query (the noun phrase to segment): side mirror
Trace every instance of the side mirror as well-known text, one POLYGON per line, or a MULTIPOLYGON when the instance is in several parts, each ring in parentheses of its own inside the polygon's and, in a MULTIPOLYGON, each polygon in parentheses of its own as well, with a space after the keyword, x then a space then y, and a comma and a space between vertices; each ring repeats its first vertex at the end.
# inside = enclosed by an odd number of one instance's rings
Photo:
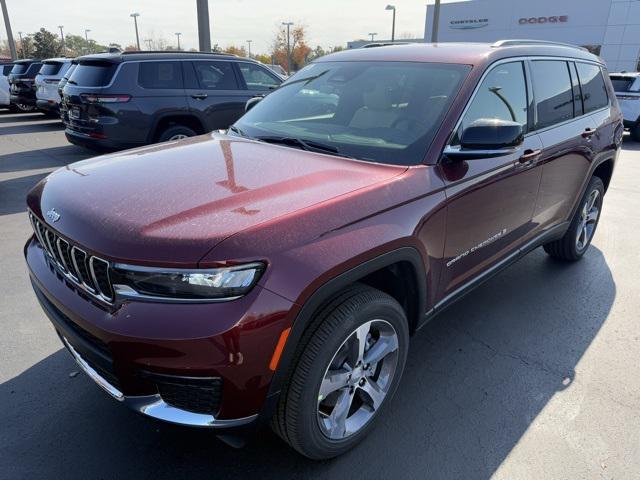
POLYGON ((522 143, 524 138, 523 127, 520 123, 496 119, 478 119, 465 128, 461 134, 460 143, 462 149, 489 150, 496 150, 516 147, 522 143))
POLYGON ((265 97, 262 96, 251 97, 246 103, 245 106, 245 113, 249 111, 251 109, 265 97))
POLYGON ((497 119, 478 119, 466 127, 462 132, 460 136, 460 143, 459 147, 447 147, 444 152, 446 156, 452 159, 466 159, 496 157, 510 154, 515 152, 516 147, 522 144, 524 137, 523 125, 519 123, 497 119))

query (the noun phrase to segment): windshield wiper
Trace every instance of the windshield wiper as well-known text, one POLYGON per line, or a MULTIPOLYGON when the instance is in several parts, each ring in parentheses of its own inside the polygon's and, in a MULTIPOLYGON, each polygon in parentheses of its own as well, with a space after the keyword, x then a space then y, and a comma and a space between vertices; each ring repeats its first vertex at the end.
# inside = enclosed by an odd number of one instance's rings
POLYGON ((234 125, 231 125, 228 129, 228 131, 230 131, 234 133, 243 137, 248 137, 248 135, 242 130, 238 127, 234 125))
POLYGON ((268 143, 279 144, 297 147, 303 150, 324 153, 330 153, 341 157, 352 158, 351 156, 340 153, 337 147, 310 140, 304 140, 300 138, 292 137, 262 136, 258 137, 255 139, 268 143))

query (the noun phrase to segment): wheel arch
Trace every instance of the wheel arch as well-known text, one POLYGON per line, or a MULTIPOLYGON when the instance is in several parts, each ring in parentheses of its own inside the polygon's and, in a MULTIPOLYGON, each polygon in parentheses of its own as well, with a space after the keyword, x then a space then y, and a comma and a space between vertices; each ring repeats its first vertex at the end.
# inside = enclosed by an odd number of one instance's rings
POLYGON ((176 112, 165 114, 158 118, 150 132, 149 142, 157 141, 163 131, 170 126, 177 125, 183 125, 193 130, 198 134, 204 134, 205 132, 204 124, 197 116, 190 113, 185 113, 176 112))
POLYGON ((333 277, 315 290, 302 304, 293 323, 284 349, 271 383, 263 416, 270 417, 282 387, 293 369, 295 360, 299 352, 300 341, 308 328, 312 326, 316 312, 342 290, 356 282, 360 282, 381 290, 397 299, 407 314, 410 332, 414 332, 422 322, 426 308, 426 296, 427 280, 423 258, 416 248, 407 246, 390 251, 365 261, 356 266, 333 277), (384 284, 383 280, 385 274, 392 274, 394 281, 384 284), (403 282, 398 286, 395 281, 403 282))

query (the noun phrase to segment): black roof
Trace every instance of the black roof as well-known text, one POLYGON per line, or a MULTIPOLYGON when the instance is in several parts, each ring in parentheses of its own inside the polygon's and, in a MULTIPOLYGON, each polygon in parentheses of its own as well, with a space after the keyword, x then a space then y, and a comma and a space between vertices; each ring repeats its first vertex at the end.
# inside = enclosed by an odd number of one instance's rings
POLYGON ((13 62, 11 63, 18 64, 27 64, 29 65, 35 63, 42 63, 42 60, 32 59, 19 59, 21 60, 16 60, 13 62))
POLYGON ((103 61, 115 63, 119 63, 127 61, 138 61, 154 59, 159 60, 190 59, 200 59, 204 58, 219 59, 223 59, 236 58, 240 60, 256 62, 252 59, 247 58, 225 53, 191 52, 179 51, 133 51, 129 52, 101 53, 87 55, 76 58, 79 63, 95 61, 103 61))

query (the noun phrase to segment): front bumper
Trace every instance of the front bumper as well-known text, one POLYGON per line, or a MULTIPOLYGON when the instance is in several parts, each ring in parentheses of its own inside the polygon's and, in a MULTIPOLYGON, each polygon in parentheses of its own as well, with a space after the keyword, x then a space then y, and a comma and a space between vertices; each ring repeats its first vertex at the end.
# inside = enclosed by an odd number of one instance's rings
POLYGON ((94 136, 97 132, 89 132, 87 133, 68 127, 68 114, 65 110, 63 121, 65 122, 65 135, 68 141, 72 144, 99 151, 106 150, 121 150, 131 148, 135 148, 145 144, 140 143, 129 143, 111 140, 105 136, 105 138, 94 136))
POLYGON ((247 296, 232 302, 212 304, 163 304, 129 301, 111 309, 93 302, 61 275, 33 237, 25 247, 25 254, 36 296, 66 347, 83 370, 104 390, 117 400, 138 412, 154 418, 181 425, 220 428, 238 427, 254 422, 263 411, 273 373, 269 368, 269 363, 281 332, 288 326, 291 303, 258 286, 247 296), (182 408, 175 395, 165 397, 167 384, 188 390, 195 381, 206 382, 219 379, 221 385, 219 406, 214 411, 204 412, 188 407, 182 408))

